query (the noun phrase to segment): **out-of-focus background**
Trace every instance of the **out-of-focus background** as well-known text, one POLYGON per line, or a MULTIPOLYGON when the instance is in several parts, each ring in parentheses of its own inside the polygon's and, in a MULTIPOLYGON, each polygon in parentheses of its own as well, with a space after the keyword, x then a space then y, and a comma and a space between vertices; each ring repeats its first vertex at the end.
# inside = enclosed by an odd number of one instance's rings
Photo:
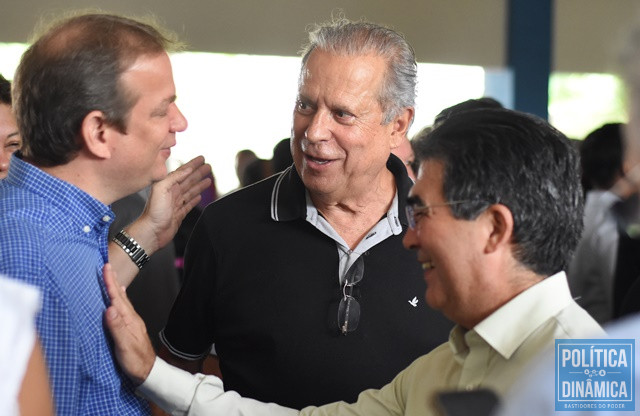
POLYGON ((580 139, 604 122, 626 122, 623 87, 616 73, 616 53, 627 29, 640 12, 638 0, 322 0, 187 0, 182 2, 163 0, 112 0, 108 1, 56 0, 5 0, 0 7, 0 73, 11 80, 20 57, 37 25, 69 10, 94 9, 137 17, 152 15, 187 43, 187 51, 172 55, 180 108, 189 120, 189 128, 179 136, 170 161, 172 168, 198 154, 204 154, 213 167, 219 193, 223 194, 239 186, 233 165, 235 156, 240 149, 251 149, 261 158, 270 159, 276 143, 289 136, 300 61, 298 52, 305 40, 308 24, 325 21, 340 10, 350 19, 363 18, 390 26, 403 33, 414 48, 419 62, 419 80, 416 116, 411 133, 431 124, 435 115, 444 108, 469 98, 491 96, 510 108, 532 112, 544 117, 570 137, 580 139))

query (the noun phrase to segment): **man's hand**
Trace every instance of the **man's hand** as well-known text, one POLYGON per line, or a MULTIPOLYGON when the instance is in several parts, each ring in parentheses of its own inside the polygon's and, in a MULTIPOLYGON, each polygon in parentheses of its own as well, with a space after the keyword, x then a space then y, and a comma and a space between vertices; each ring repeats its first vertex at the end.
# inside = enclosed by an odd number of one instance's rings
MULTIPOLYGON (((205 164, 203 156, 198 156, 174 171, 162 180, 157 182, 152 186, 150 196, 140 217, 126 228, 128 234, 136 240, 149 256, 172 240, 184 218, 201 200, 201 192, 212 184, 211 165, 205 164)), ((112 242, 109 245, 109 260, 118 274, 118 282, 127 287, 135 277, 139 270, 122 249, 112 242)))
MULTIPOLYGON (((137 229, 139 226, 153 233, 156 241, 150 242, 145 241, 146 246, 138 239, 140 243, 147 252, 154 252, 158 249, 163 247, 173 239, 181 223, 189 211, 195 207, 201 200, 201 192, 211 184, 211 166, 204 163, 204 157, 198 156, 169 174, 166 178, 156 183, 152 187, 151 193, 141 217, 131 226, 137 229)), ((134 234, 129 233, 135 238, 134 234)))
POLYGON ((156 355, 147 333, 145 325, 141 318, 135 311, 127 297, 125 288, 117 284, 115 273, 108 262, 104 267, 104 278, 107 290, 111 300, 111 306, 105 311, 105 321, 114 341, 115 355, 118 362, 125 373, 137 385, 142 384, 149 374, 154 364, 156 355))

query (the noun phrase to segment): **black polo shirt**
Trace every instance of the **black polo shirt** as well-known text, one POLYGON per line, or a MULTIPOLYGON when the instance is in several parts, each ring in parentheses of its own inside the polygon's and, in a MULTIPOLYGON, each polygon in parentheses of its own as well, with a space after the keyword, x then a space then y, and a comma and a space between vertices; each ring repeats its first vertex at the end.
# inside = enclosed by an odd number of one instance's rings
POLYGON ((407 227, 404 211, 405 201, 411 182, 401 161, 391 154, 386 166, 395 175, 399 198, 399 217, 404 231, 399 235, 393 235, 369 249, 364 255, 364 277, 356 286, 355 295, 362 307, 358 329, 346 336, 339 333, 335 306, 342 294, 338 279, 339 257, 336 242, 306 221, 305 187, 294 168, 237 191, 211 204, 205 209, 192 234, 185 253, 185 281, 161 337, 168 348, 181 358, 198 359, 208 353, 211 344, 215 343, 226 390, 235 390, 243 396, 296 408, 342 400, 352 403, 365 388, 381 388, 415 359, 447 340, 452 324, 424 303, 425 283, 415 254, 403 248, 401 240, 407 227))

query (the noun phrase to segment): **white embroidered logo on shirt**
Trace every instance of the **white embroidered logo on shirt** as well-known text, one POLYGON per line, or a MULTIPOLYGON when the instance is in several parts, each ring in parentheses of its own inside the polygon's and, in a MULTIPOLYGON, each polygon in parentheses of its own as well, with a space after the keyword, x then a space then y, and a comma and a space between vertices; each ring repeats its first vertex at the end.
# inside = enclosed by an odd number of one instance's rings
POLYGON ((417 297, 413 296, 415 297, 413 299, 408 301, 411 305, 411 306, 416 307, 417 307, 418 300, 417 297))

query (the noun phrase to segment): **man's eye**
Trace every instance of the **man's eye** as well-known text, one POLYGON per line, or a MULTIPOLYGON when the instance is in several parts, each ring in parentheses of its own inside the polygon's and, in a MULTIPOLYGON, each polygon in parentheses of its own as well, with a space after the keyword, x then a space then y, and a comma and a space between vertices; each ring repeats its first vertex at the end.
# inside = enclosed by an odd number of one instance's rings
POLYGON ((353 120, 354 116, 350 113, 346 111, 340 110, 335 110, 334 113, 335 117, 341 121, 342 122, 347 122, 353 120))
POLYGON ((424 217, 429 217, 431 213, 431 211, 430 207, 420 207, 414 211, 416 219, 418 219, 424 217))
POLYGON ((168 115, 168 111, 164 110, 157 110, 152 113, 153 118, 154 117, 158 117, 160 118, 165 117, 168 115))
POLYGON ((302 101, 297 101, 296 106, 296 110, 301 113, 306 114, 310 112, 311 110, 311 106, 306 103, 302 101))
POLYGON ((19 139, 15 139, 15 138, 12 140, 8 140, 10 141, 5 142, 5 148, 9 150, 10 152, 14 152, 20 148, 21 146, 21 140, 19 139))

